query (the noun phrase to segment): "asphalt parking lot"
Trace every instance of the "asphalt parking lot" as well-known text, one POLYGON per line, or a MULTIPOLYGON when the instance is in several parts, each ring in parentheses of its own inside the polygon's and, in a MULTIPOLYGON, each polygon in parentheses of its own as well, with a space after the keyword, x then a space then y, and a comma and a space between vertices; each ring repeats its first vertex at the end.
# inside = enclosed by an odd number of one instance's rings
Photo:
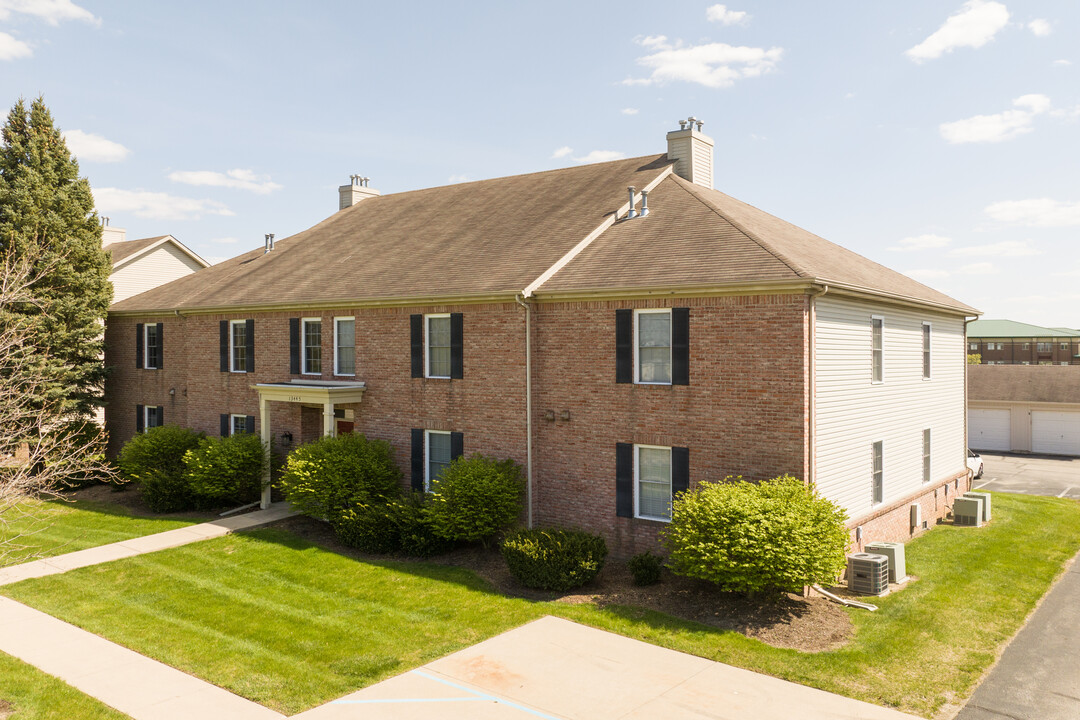
POLYGON ((982 456, 985 468, 983 477, 973 481, 973 489, 1053 496, 1080 499, 1080 458, 1055 456, 1008 454, 995 454, 983 452, 982 456))

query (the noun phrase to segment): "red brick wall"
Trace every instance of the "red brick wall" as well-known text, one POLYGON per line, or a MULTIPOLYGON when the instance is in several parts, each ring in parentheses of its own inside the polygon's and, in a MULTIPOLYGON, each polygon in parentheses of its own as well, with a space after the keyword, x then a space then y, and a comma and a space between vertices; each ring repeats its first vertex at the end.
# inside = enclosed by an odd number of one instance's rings
POLYGON ((949 514, 955 499, 972 488, 966 472, 935 485, 931 485, 912 495, 895 502, 849 524, 851 548, 848 552, 862 552, 867 543, 878 542, 906 542, 925 531, 921 527, 912 529, 910 521, 910 505, 917 503, 921 506, 922 519, 927 529, 931 529, 949 514), (861 540, 857 538, 858 527, 862 527, 861 540))

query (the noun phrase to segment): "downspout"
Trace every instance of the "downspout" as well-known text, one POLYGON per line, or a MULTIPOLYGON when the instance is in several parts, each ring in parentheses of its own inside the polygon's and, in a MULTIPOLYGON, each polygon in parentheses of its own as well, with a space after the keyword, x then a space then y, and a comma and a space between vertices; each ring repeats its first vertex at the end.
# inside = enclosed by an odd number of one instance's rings
POLYGON ((531 529, 534 525, 533 518, 533 453, 532 442, 533 438, 532 423, 531 361, 531 305, 525 300, 525 295, 521 294, 514 299, 524 308, 525 312, 526 396, 526 416, 527 450, 526 479, 527 527, 531 529))
POLYGON ((822 285, 821 290, 810 294, 809 320, 810 324, 809 343, 809 418, 808 429, 810 458, 809 459, 807 484, 812 484, 816 482, 816 449, 815 445, 816 437, 816 362, 816 300, 826 294, 829 290, 829 285, 822 285))

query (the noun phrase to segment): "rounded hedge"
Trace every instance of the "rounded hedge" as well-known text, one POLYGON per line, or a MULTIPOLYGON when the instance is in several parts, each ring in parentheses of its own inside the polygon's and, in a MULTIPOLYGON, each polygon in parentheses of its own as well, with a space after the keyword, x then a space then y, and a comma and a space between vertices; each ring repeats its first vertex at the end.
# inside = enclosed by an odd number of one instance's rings
POLYGON ((359 433, 350 433, 332 437, 324 437, 296 448, 289 454, 279 484, 289 502, 302 513, 316 518, 333 519, 336 512, 360 504, 371 504, 397 497, 400 493, 401 471, 394 462, 392 446, 384 440, 369 440, 359 433))
POLYGON ((334 513, 331 524, 339 540, 343 543, 366 552, 378 554, 399 553, 415 557, 429 557, 450 549, 451 543, 435 534, 423 510, 425 501, 423 493, 411 493, 405 496, 384 502, 358 503, 334 513))
POLYGON ((628 566, 632 576, 634 584, 640 586, 649 586, 661 581, 663 563, 660 557, 646 550, 646 552, 635 555, 628 560, 628 566))
POLYGON ((242 503, 254 501, 259 497, 267 459, 266 449, 258 435, 243 433, 221 438, 204 438, 197 448, 188 451, 184 457, 187 478, 193 493, 200 498, 216 504, 229 502, 242 503))
POLYGON ((424 511, 437 535, 448 540, 468 542, 487 540, 515 524, 523 508, 524 481, 521 468, 517 463, 509 459, 500 461, 480 454, 473 454, 467 458, 461 457, 454 460, 434 483, 424 511))
POLYGON ((847 513, 798 479, 787 475, 760 483, 727 480, 719 483, 702 482, 696 489, 680 494, 673 503, 671 522, 662 533, 662 539, 669 552, 668 567, 675 573, 712 582, 729 591, 746 593, 798 591, 805 585, 833 582, 844 569, 848 535, 844 523, 847 513))
POLYGON ((603 566, 608 550, 602 537, 577 530, 533 529, 514 532, 501 543, 501 551, 511 573, 516 580, 527 587, 539 589, 562 591, 580 586, 594 579, 603 566))
POLYGON ((184 456, 187 452, 198 447, 205 434, 193 430, 172 425, 149 428, 145 432, 137 434, 122 447, 118 459, 119 471, 125 479, 138 483, 142 497, 152 511, 161 513, 187 510, 199 507, 205 503, 194 493, 185 472, 184 456))

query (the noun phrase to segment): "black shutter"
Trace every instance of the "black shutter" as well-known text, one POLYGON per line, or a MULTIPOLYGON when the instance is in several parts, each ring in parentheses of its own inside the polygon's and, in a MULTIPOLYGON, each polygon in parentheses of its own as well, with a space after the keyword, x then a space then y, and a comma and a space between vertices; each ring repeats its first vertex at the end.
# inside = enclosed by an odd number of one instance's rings
POLYGON ((424 377, 423 366, 423 315, 419 314, 412 314, 410 318, 411 367, 411 378, 420 378, 424 377))
POLYGON ((633 309, 619 309, 615 311, 616 347, 616 383, 633 383, 633 309))
POLYGON ((689 308, 673 308, 671 312, 672 328, 672 385, 689 385, 689 308))
POLYGON ((144 324, 138 323, 136 326, 136 367, 142 369, 144 365, 144 324))
POLYGON ((157 422, 159 426, 164 426, 164 415, 163 410, 164 410, 163 406, 158 406, 156 409, 157 422))
POLYGON ((300 362, 300 318, 289 318, 289 325, 290 361, 290 373, 295 375, 300 374, 301 367, 300 362))
POLYGON ((451 366, 450 375, 452 379, 459 379, 463 378, 463 317, 462 313, 451 313, 450 318, 451 344, 451 355, 450 360, 451 366))
POLYGON ((463 448, 463 433, 459 432, 451 432, 451 461, 463 456, 464 453, 463 448))
POLYGON ((144 405, 137 405, 136 408, 137 413, 136 422, 136 432, 141 432, 145 429, 144 420, 144 405))
POLYGON ((688 490, 689 484, 689 449, 684 447, 671 447, 671 456, 672 497, 675 498, 678 493, 688 490))
POLYGON ((220 372, 227 372, 230 370, 229 363, 229 323, 226 319, 219 322, 219 350, 220 372))
POLYGON ((255 430, 255 416, 249 415, 245 417, 245 431, 250 434, 254 434, 255 430))
POLYGON ((245 324, 246 350, 246 372, 254 372, 255 366, 255 358, 254 323, 254 319, 246 319, 245 324))
POLYGON ((633 517, 633 458, 634 448, 632 444, 626 443, 616 443, 616 515, 620 517, 633 517))
POLYGON ((411 429, 411 485, 413 490, 420 491, 424 491, 424 431, 421 429, 411 429))
POLYGON ((230 432, 230 414, 220 414, 220 436, 223 438, 229 436, 230 432))
POLYGON ((164 363, 164 353, 163 330, 163 323, 156 323, 157 333, 158 355, 156 366, 157 369, 163 369, 164 363))

